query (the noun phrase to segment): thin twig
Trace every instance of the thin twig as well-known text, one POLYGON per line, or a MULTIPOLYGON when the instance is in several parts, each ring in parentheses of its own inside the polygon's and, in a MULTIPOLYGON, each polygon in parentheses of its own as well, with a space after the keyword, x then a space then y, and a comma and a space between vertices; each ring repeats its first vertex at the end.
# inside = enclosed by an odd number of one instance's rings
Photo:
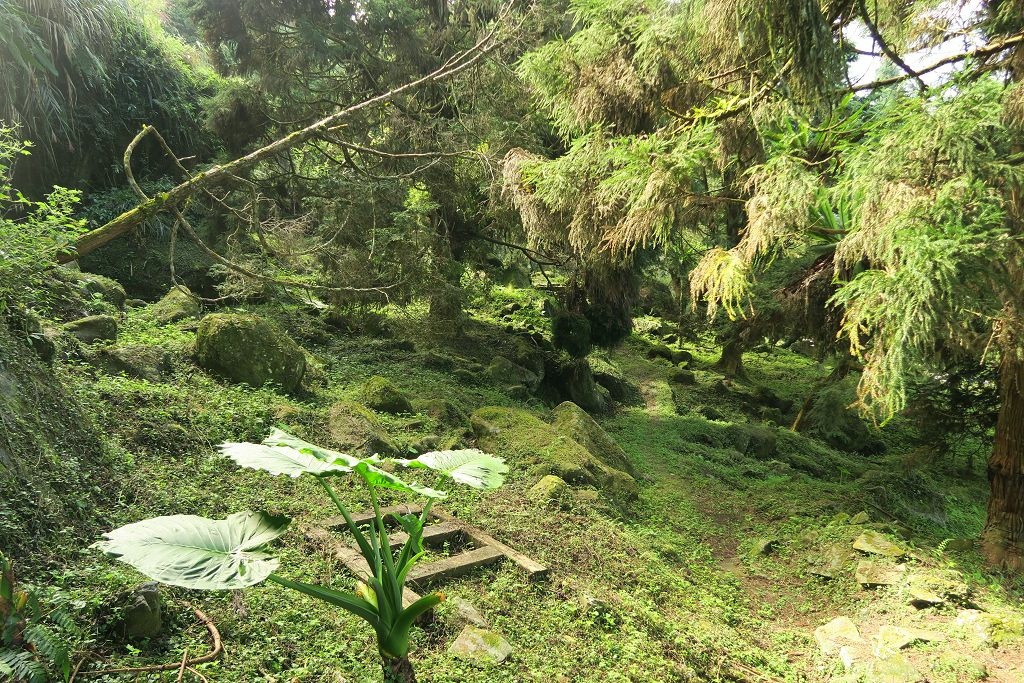
MULTIPOLYGON (((222 640, 219 632, 211 619, 196 607, 192 607, 194 614, 207 629, 212 641, 212 648, 209 653, 201 657, 183 660, 185 668, 212 661, 220 656, 223 651, 222 640)), ((80 672, 78 676, 94 676, 118 673, 137 673, 180 670, 181 664, 176 662, 169 664, 143 666, 137 667, 119 668, 80 672)))

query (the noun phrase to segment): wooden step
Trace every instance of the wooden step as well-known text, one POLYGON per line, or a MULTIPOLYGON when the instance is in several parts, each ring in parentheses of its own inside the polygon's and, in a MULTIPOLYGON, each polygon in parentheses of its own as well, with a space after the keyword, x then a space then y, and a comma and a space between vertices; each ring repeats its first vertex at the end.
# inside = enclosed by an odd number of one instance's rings
POLYGON ((489 546, 496 549, 527 571, 530 581, 544 579, 548 573, 548 568, 478 529, 467 524, 447 513, 440 511, 433 511, 433 515, 444 522, 458 526, 466 536, 480 546, 489 546))
MULTIPOLYGON (((393 525, 394 521, 389 516, 393 514, 412 514, 419 515, 422 511, 422 507, 417 505, 396 505, 381 508, 381 513, 385 520, 389 525, 393 525)), ((347 528, 347 523, 344 516, 339 515, 324 519, 321 525, 328 528, 347 528)), ((367 512, 352 514, 351 516, 354 523, 358 526, 364 525, 369 523, 375 519, 375 515, 372 510, 367 512)), ((437 516, 431 513, 432 518, 437 516)))
POLYGON ((494 547, 483 546, 452 556, 428 563, 414 566, 407 576, 407 581, 420 588, 435 580, 452 578, 469 572, 476 568, 492 564, 501 560, 506 555, 494 547))

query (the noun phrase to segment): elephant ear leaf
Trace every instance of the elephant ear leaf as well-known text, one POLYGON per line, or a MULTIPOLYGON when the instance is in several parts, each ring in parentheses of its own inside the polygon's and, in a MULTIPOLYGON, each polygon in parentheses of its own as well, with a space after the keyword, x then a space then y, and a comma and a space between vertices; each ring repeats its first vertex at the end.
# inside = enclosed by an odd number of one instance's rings
POLYGON ((270 446, 284 446, 292 448, 303 453, 311 455, 318 459, 331 463, 340 464, 352 468, 361 460, 350 455, 333 450, 324 448, 303 440, 281 429, 274 428, 271 433, 263 440, 263 444, 270 446))
MULTIPOLYGON (((359 462, 354 469, 360 475, 372 486, 417 494, 436 499, 445 498, 447 493, 413 482, 407 482, 388 472, 375 466, 376 459, 371 458, 359 462)), ((400 460, 397 462, 406 462, 400 460)))
POLYGON ((229 442, 220 445, 221 452, 241 466, 264 471, 274 475, 287 475, 295 478, 305 474, 318 476, 351 472, 351 468, 340 460, 326 461, 311 453, 286 445, 272 445, 243 442, 229 442))
POLYGON ((196 589, 237 589, 263 582, 278 567, 278 560, 262 550, 265 545, 282 535, 290 523, 290 518, 259 512, 243 511, 218 520, 189 515, 177 515, 158 517, 126 525, 104 535, 104 540, 93 545, 101 551, 132 566, 151 579, 171 585, 196 589))
POLYGON ((476 449, 436 451, 425 453, 413 460, 401 461, 407 467, 422 467, 437 471, 460 483, 483 489, 493 489, 501 486, 509 469, 503 459, 476 449))

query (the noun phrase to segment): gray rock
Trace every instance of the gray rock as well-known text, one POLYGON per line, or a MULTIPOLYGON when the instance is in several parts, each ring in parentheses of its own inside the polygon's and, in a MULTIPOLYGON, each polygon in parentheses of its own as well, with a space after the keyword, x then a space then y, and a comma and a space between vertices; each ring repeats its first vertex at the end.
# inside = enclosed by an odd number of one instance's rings
POLYGON ((863 644, 864 642, 856 625, 851 619, 845 616, 839 616, 814 630, 814 638, 822 652, 827 655, 838 653, 841 647, 853 644, 863 644))
POLYGON ((906 567, 902 565, 891 566, 865 559, 858 563, 855 573, 855 578, 858 583, 865 587, 889 586, 899 584, 906 575, 906 567))
POLYGON ((758 555, 765 556, 773 554, 778 549, 780 542, 777 538, 760 538, 755 541, 750 552, 751 555, 758 555))
POLYGON ((900 558, 905 556, 909 553, 905 548, 891 541, 881 533, 870 529, 865 531, 854 541, 853 548, 862 552, 870 554, 893 558, 900 558))
POLYGON ((135 345, 120 346, 101 349, 88 362, 109 374, 119 374, 154 382, 159 381, 171 372, 172 368, 171 354, 161 347, 139 344, 135 345))
POLYGON ((73 277, 77 282, 81 290, 89 297, 98 295, 106 301, 117 308, 121 308, 125 305, 127 296, 124 288, 116 280, 102 275, 81 271, 73 272, 73 277))
POLYGON ((451 613, 454 618, 462 625, 471 625, 483 629, 489 628, 489 624, 487 620, 479 610, 470 602, 461 598, 455 598, 451 600, 453 609, 451 613))
POLYGON ((875 654, 880 657, 885 657, 892 653, 919 642, 940 642, 946 639, 944 635, 934 631, 889 625, 883 625, 874 639, 875 654))
POLYGON ((694 385, 697 383, 695 375, 692 371, 684 368, 675 368, 669 372, 668 379, 671 384, 686 385, 694 385))
POLYGON ((918 607, 936 606, 949 602, 961 604, 968 600, 970 593, 970 589, 959 572, 952 570, 933 569, 913 573, 908 577, 907 588, 911 603, 918 607))
POLYGON ((449 652, 456 657, 477 665, 486 666, 500 664, 513 652, 513 648, 506 640, 496 633, 471 625, 466 625, 449 648, 449 652))
POLYGON ((488 367, 486 372, 489 378, 497 384, 505 386, 524 386, 531 392, 536 391, 540 381, 540 377, 529 369, 525 368, 502 356, 496 356, 488 367))
POLYGON ((121 623, 121 628, 125 638, 129 640, 137 640, 151 638, 157 635, 162 629, 162 606, 157 582, 149 582, 140 585, 128 596, 127 605, 122 614, 121 623))
POLYGON ((267 321, 254 315, 234 314, 210 314, 200 321, 196 336, 196 357, 200 367, 235 382, 257 387, 270 383, 278 385, 286 392, 293 392, 299 387, 307 367, 305 354, 292 338, 267 321))
POLYGON ((867 683, 919 683, 925 680, 921 674, 905 656, 899 653, 893 653, 883 658, 875 660, 869 665, 866 678, 867 683))
POLYGON ((92 343, 96 341, 111 341, 116 339, 118 330, 118 323, 114 317, 107 315, 94 315, 67 323, 63 326, 64 330, 84 343, 92 343))
POLYGON ((150 309, 149 313, 156 322, 161 325, 168 324, 189 318, 198 317, 201 309, 200 304, 192 295, 190 290, 186 287, 172 287, 167 294, 150 309))
POLYGON ((854 525, 859 525, 866 524, 870 523, 871 519, 866 511, 861 511, 856 514, 849 520, 849 524, 854 525))
POLYGON ((562 479, 555 475, 550 474, 541 478, 527 493, 527 497, 536 502, 541 503, 555 503, 563 501, 569 492, 568 484, 562 479))

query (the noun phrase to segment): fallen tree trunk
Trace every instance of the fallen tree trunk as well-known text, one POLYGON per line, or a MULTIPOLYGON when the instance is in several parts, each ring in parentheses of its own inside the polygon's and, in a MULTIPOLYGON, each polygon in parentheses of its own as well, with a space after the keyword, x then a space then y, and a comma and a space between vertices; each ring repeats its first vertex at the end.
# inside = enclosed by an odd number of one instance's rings
MULTIPOLYGON (((209 189, 234 178, 241 172, 277 154, 299 145, 334 127, 344 119, 361 110, 390 100, 399 95, 429 83, 447 79, 471 66, 497 46, 492 30, 471 48, 454 57, 433 72, 389 91, 346 108, 228 163, 214 166, 192 177, 171 189, 143 202, 101 226, 78 237, 70 249, 58 255, 57 262, 68 263, 95 250, 114 239, 127 233, 158 213, 178 206, 198 191, 209 189)), ((130 161, 130 146, 125 156, 126 166, 130 161)))

